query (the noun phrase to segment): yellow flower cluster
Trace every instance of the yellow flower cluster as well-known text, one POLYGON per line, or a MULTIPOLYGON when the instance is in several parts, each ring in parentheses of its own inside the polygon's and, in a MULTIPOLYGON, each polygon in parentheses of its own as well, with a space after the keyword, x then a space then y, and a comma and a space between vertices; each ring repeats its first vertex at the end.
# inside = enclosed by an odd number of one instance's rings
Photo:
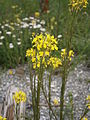
POLYGON ((13 98, 18 105, 22 100, 22 102, 26 102, 26 94, 22 91, 18 91, 20 92, 16 92, 14 96, 13 97, 13 98))
POLYGON ((48 61, 48 65, 53 66, 54 69, 60 67, 58 66, 62 65, 62 63, 60 59, 55 57, 50 57, 50 59, 48 61))
POLYGON ((50 34, 44 34, 46 35, 41 34, 40 35, 36 35, 32 42, 33 45, 32 48, 27 50, 26 53, 26 57, 30 57, 33 64, 33 68, 36 69, 36 68, 40 68, 40 66, 41 64, 45 66, 46 67, 47 67, 47 63, 46 62, 47 58, 49 58, 51 53, 51 51, 58 50, 57 44, 58 44, 56 40, 57 39, 53 37, 55 36, 51 36, 50 34))
POLYGON ((84 117, 80 120, 89 120, 85 117, 84 117))
POLYGON ((7 120, 7 118, 2 118, 4 117, 0 116, 0 120, 7 120))
POLYGON ((68 56, 67 55, 67 53, 66 49, 62 49, 61 52, 61 57, 64 61, 66 58, 67 57, 68 57, 69 61, 71 61, 71 59, 74 55, 74 54, 73 50, 70 50, 68 56))
POLYGON ((89 110, 90 108, 90 95, 88 95, 88 97, 86 99, 88 102, 87 106, 89 110))
POLYGON ((88 3, 88 0, 70 0, 70 4, 69 4, 71 8, 72 12, 74 9, 76 12, 82 9, 82 8, 86 8, 88 3))

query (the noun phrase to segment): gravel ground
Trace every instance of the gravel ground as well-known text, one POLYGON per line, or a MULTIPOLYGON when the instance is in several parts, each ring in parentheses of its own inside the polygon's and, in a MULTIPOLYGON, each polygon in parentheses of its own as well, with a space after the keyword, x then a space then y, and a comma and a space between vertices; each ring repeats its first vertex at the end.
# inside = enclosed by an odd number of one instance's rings
MULTIPOLYGON (((72 93, 73 94, 74 112, 74 120, 79 120, 79 118, 85 107, 85 100, 88 94, 89 96, 90 94, 90 70, 85 67, 81 64, 80 64, 69 74, 66 86, 65 99, 65 104, 68 103, 69 100, 68 93, 72 93)), ((29 85, 30 85, 29 72, 27 65, 23 66, 25 67, 20 67, 16 69, 12 69, 13 71, 13 75, 11 75, 9 74, 9 70, 0 74, 0 103, 2 103, 7 91, 7 90, 10 85, 14 85, 24 91, 27 95, 29 100, 31 100, 31 91, 29 85)), ((60 88, 62 83, 61 77, 58 75, 54 75, 52 76, 51 91, 52 91, 51 98, 52 104, 55 97, 59 102, 60 92, 60 88)), ((49 111, 47 107, 43 106, 41 108, 41 116, 40 120, 49 120, 49 116, 48 113, 49 111)), ((44 81, 43 79, 46 89, 48 95, 48 74, 49 73, 45 72, 44 79, 44 81)), ((41 94, 41 103, 46 104, 45 98, 44 97, 42 93, 41 94)), ((28 101, 26 105, 27 111, 29 111, 27 110, 32 108, 29 106, 28 105, 28 101)), ((55 108, 53 108, 57 113, 57 115, 59 110, 56 106, 55 108)), ((90 120, 90 111, 87 115, 88 119, 89 120, 90 120)), ((69 119, 66 115, 65 120, 70 120, 70 117, 69 119)), ((51 119, 53 120, 53 118, 51 119)))

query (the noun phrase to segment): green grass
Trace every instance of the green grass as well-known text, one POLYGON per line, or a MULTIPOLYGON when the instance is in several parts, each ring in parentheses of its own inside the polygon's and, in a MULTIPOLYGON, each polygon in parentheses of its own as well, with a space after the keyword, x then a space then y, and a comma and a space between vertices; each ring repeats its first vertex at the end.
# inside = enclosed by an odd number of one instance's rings
MULTIPOLYGON (((19 63, 24 63, 25 59, 25 53, 27 48, 31 47, 31 42, 30 38, 31 36, 31 32, 35 30, 33 30, 29 32, 27 29, 23 30, 23 34, 21 35, 19 34, 20 28, 18 31, 16 27, 15 29, 12 33, 16 35, 16 38, 12 39, 12 37, 8 37, 5 33, 5 31, 3 31, 3 35, 5 35, 5 39, 3 42, 4 46, 0 47, 0 62, 1 66, 2 64, 7 67, 14 67, 19 63), (20 38, 21 38, 22 45, 19 48, 17 45, 17 39, 20 38), (10 42, 12 42, 15 46, 15 48, 11 50, 8 47, 10 42)), ((68 7, 68 0, 60 0, 60 6, 59 4, 59 0, 49 0, 49 6, 50 12, 48 15, 43 13, 40 17, 40 19, 45 19, 46 23, 47 21, 47 26, 46 24, 47 29, 50 33, 55 35, 57 38, 57 28, 58 30, 58 34, 62 34, 62 36, 63 36, 61 41, 59 44, 59 50, 62 48, 66 47, 66 40, 64 37, 66 33, 68 28, 69 28, 69 24, 68 24, 71 18, 70 17, 70 13, 68 7), (58 26, 54 26, 54 30, 50 30, 50 20, 53 18, 51 17, 55 17, 55 21, 53 22, 58 22, 58 26), (49 28, 48 26, 49 23, 49 28)), ((22 21, 22 18, 27 17, 33 16, 36 11, 40 11, 39 5, 39 1, 37 0, 0 0, 0 22, 3 26, 5 24, 8 19, 9 23, 9 24, 17 21, 17 17, 14 16, 18 16, 22 21), (12 9, 12 6, 16 6, 17 4, 17 8, 16 9, 12 9)), ((74 27, 74 29, 72 41, 72 48, 75 52, 75 54, 80 56, 81 55, 85 55, 87 60, 88 59, 90 58, 90 36, 90 10, 89 12, 90 7, 90 3, 89 2, 87 9, 77 16, 77 22, 73 25, 74 27)), ((0 30, 2 30, 1 27, 0 30)), ((0 42, 2 41, 1 39, 0 42)))

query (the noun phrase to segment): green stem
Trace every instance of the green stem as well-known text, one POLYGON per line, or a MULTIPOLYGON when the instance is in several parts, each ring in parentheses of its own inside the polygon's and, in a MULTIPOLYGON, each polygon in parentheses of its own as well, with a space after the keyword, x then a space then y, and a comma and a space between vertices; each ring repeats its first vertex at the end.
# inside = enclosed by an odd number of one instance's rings
POLYGON ((32 71, 32 67, 30 63, 29 62, 30 72, 30 85, 32 96, 32 105, 34 117, 34 120, 36 120, 35 113, 35 104, 34 93, 33 86, 33 82, 32 77, 33 79, 32 71))
POLYGON ((35 77, 37 76, 35 74, 34 81, 34 97, 33 95, 34 99, 33 102, 34 100, 34 120, 36 120, 36 81, 35 83, 36 79, 35 77))
POLYGON ((81 119, 87 114, 89 110, 86 108, 82 116, 81 116, 79 120, 83 120, 81 119))
POLYGON ((61 4, 60 0, 58 1, 58 5, 59 4, 57 17, 57 34, 55 35, 58 35, 59 31, 59 21, 60 9, 60 2, 61 4))
POLYGON ((19 120, 18 115, 18 105, 16 105, 16 119, 19 120))
POLYGON ((39 107, 40 99, 40 91, 41 85, 41 81, 44 81, 42 80, 43 78, 43 70, 41 65, 40 67, 39 75, 38 78, 39 76, 38 80, 37 91, 37 120, 41 119, 40 118, 40 105, 39 107))
MULTIPOLYGON (((50 72, 49 81, 49 106, 51 106, 51 74, 50 72)), ((50 113, 51 110, 49 108, 49 112, 50 120, 51 120, 51 111, 50 113)))
POLYGON ((60 103, 60 120, 63 120, 63 113, 64 101, 64 95, 65 91, 66 79, 66 66, 64 64, 64 67, 62 79, 62 83, 61 90, 60 103))
POLYGON ((40 87, 42 87, 42 91, 45 98, 50 110, 51 110, 53 115, 55 118, 55 120, 57 120, 57 117, 54 112, 47 99, 47 96, 44 90, 43 85, 40 87))

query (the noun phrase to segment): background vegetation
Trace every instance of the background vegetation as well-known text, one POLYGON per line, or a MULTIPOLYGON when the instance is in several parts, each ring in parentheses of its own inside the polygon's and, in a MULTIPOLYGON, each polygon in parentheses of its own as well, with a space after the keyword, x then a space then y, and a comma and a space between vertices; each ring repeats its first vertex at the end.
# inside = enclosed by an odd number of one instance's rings
MULTIPOLYGON (((21 36, 19 33, 20 29, 17 30, 13 24, 12 26, 16 29, 12 31, 12 34, 16 35, 15 39, 10 36, 6 35, 6 31, 10 30, 9 29, 4 27, 4 29, 2 29, 2 26, 5 26, 5 24, 17 23, 19 23, 19 20, 21 20, 26 17, 34 16, 34 14, 36 11, 40 11, 40 7, 39 0, 13 0, 0 0, 0 31, 2 32, 0 35, 0 37, 3 36, 5 37, 3 40, 0 38, 0 42, 4 43, 2 44, 4 45, 0 45, 0 65, 11 68, 21 63, 24 63, 26 59, 25 60, 25 55, 26 49, 30 47, 31 45, 31 41, 30 37, 33 30, 29 31, 28 30, 27 28, 20 31, 24 32, 23 33, 21 36), (21 46, 18 46, 17 43, 17 39, 20 38, 21 40, 21 46), (13 43, 15 47, 12 49, 9 48, 9 44, 12 42, 13 43), (13 10, 12 6, 16 6, 15 10, 14 8, 13 10)), ((44 13, 40 15, 40 19, 44 19, 45 20, 48 27, 48 31, 55 35, 57 38, 57 35, 61 34, 62 36, 62 38, 60 40, 59 49, 63 48, 65 46, 66 42, 66 41, 64 38, 64 36, 69 26, 69 19, 71 19, 68 10, 68 0, 61 0, 63 1, 57 0, 49 0, 49 7, 50 13, 48 14, 44 13), (55 18, 54 23, 56 22, 59 24, 53 27, 55 28, 51 30, 51 22, 50 22, 53 17, 55 18), (49 22, 49 26, 48 24, 49 22)), ((77 17, 76 20, 77 22, 73 25, 75 30, 73 31, 74 37, 73 35, 73 40, 72 49, 74 50, 77 57, 80 62, 83 57, 89 67, 90 65, 90 42, 90 4, 88 4, 88 6, 86 10, 81 12, 77 17)))

